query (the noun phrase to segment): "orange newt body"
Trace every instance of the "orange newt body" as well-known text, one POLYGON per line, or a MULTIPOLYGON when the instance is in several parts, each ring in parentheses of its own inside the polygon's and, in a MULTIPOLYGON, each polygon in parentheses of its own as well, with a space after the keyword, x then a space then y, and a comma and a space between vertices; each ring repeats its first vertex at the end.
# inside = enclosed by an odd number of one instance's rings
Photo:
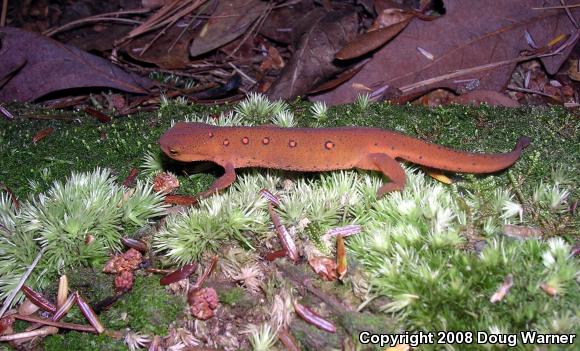
POLYGON ((221 127, 200 123, 188 123, 180 122, 168 130, 160 139, 160 146, 164 153, 176 160, 185 162, 198 161, 212 161, 225 168, 225 174, 216 180, 209 190, 199 195, 206 196, 229 186, 235 179, 235 168, 256 167, 312 172, 357 168, 367 170, 379 171, 388 176, 391 182, 384 185, 379 189, 379 197, 388 192, 402 189, 405 184, 405 174, 396 159, 400 159, 432 168, 449 171, 471 173, 489 173, 498 171, 509 167, 517 161, 523 149, 529 145, 530 139, 526 137, 521 137, 513 151, 499 154, 487 154, 463 152, 430 143, 395 132, 381 129, 356 127, 322 128, 282 128, 269 126, 253 127, 221 127))

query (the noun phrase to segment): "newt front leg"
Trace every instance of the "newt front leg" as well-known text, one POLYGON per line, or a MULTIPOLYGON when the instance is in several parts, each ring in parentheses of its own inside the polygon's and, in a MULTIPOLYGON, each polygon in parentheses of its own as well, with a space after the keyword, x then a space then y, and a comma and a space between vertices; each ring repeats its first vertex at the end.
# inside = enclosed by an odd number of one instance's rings
POLYGON ((230 162, 223 164, 219 164, 224 168, 225 172, 222 176, 215 180, 209 189, 196 195, 197 199, 205 198, 215 194, 224 189, 230 186, 236 179, 236 175, 234 165, 230 162))

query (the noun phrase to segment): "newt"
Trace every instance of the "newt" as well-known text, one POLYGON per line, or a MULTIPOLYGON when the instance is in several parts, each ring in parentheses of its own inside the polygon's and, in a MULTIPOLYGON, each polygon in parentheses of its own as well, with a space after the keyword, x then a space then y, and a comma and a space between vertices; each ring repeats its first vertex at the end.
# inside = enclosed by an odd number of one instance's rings
POLYGON ((295 171, 314 172, 357 168, 362 170, 379 171, 389 178, 390 182, 381 186, 378 191, 378 197, 405 188, 405 173, 397 160, 402 160, 440 170, 465 173, 493 173, 510 167, 518 160, 522 152, 530 143, 530 138, 523 136, 518 140, 514 149, 510 152, 489 154, 459 151, 392 131, 374 128, 354 127, 319 128, 285 128, 270 126, 246 127, 223 127, 200 123, 181 122, 176 124, 162 135, 159 141, 161 150, 172 159, 183 162, 210 161, 224 168, 225 173, 214 182, 207 191, 198 194, 199 197, 206 197, 231 185, 236 179, 235 169, 248 167, 269 168, 295 171))

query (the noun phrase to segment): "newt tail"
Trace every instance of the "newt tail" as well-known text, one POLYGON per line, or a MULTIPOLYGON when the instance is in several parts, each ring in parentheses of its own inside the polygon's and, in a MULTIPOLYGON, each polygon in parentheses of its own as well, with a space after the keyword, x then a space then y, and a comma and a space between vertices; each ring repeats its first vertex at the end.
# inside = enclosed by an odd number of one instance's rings
POLYGON ((266 126, 258 127, 221 127, 200 123, 177 123, 160 138, 160 146, 164 153, 176 160, 185 162, 198 161, 211 161, 225 168, 225 174, 214 182, 208 191, 198 195, 202 197, 210 195, 229 186, 236 179, 235 168, 256 167, 312 172, 357 168, 382 172, 391 180, 379 189, 378 195, 381 196, 391 191, 401 190, 405 184, 405 174, 397 160, 403 160, 428 167, 447 171, 471 173, 490 173, 500 171, 513 165, 520 157, 523 149, 530 145, 529 137, 521 137, 512 152, 492 154, 463 152, 428 142, 391 131, 373 128, 350 127, 330 128, 283 128, 266 126))

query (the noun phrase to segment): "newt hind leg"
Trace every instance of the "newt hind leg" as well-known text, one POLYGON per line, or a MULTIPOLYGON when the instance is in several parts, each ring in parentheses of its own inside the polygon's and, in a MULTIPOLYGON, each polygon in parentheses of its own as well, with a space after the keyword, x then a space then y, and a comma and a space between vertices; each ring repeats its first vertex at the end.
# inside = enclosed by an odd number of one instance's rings
POLYGON ((380 187, 377 194, 378 198, 380 198, 389 192, 402 190, 404 188, 406 181, 406 176, 400 164, 393 158, 385 154, 379 153, 371 153, 362 158, 355 166, 356 168, 381 172, 389 178, 390 182, 380 187))

